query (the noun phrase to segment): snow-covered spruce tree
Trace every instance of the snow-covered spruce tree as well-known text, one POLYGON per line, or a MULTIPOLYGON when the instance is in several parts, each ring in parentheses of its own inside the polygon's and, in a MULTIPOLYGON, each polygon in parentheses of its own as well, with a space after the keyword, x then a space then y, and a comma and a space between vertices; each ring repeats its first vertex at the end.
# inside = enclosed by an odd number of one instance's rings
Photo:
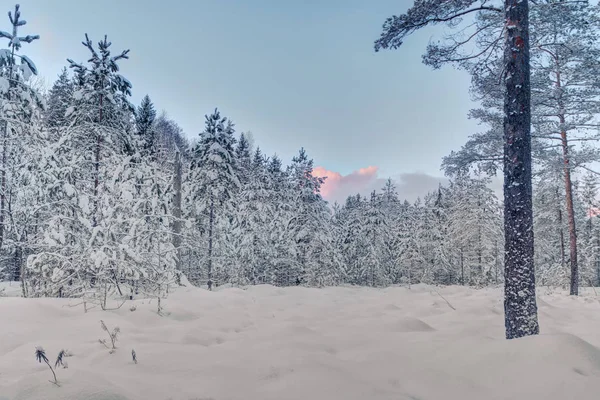
POLYGON ((361 195, 356 195, 347 197, 345 204, 336 211, 333 219, 334 231, 337 236, 336 243, 336 248, 341 257, 344 268, 344 274, 348 283, 359 285, 364 283, 361 279, 361 266, 360 262, 364 257, 366 249, 362 242, 364 238, 362 235, 363 201, 361 195))
POLYGON ((566 286, 568 273, 567 239, 567 232, 564 192, 561 187, 560 168, 549 168, 536 179, 534 195, 534 228, 536 237, 535 246, 535 256, 536 274, 542 285, 555 285, 566 286))
POLYGON ((141 292, 147 296, 161 298, 165 297, 178 280, 177 261, 177 253, 173 238, 173 210, 171 205, 173 200, 173 173, 162 168, 161 164, 141 160, 133 165, 126 165, 120 173, 118 186, 120 195, 112 208, 114 213, 111 219, 118 225, 116 231, 121 233, 119 249, 122 254, 120 261, 120 276, 131 281, 132 291, 141 292))
POLYGON ((333 259, 328 254, 332 247, 332 233, 329 225, 331 217, 330 210, 320 194, 320 190, 325 178, 313 176, 313 160, 309 159, 303 147, 293 159, 292 163, 288 168, 288 174, 290 181, 293 207, 288 224, 288 228, 293 239, 293 251, 295 255, 295 260, 288 272, 288 284, 306 282, 312 285, 327 285, 337 280, 339 275, 338 267, 333 259))
POLYGON ((400 254, 400 243, 398 235, 398 224, 402 216, 403 211, 394 182, 389 178, 382 189, 381 198, 379 203, 383 217, 383 247, 381 256, 382 262, 382 266, 387 282, 394 284, 398 282, 399 277, 398 261, 400 254))
POLYGON ((489 58, 502 51, 504 55, 504 169, 505 273, 505 315, 506 337, 510 339, 539 333, 535 287, 532 199, 531 142, 531 89, 529 23, 529 0, 509 0, 490 2, 486 0, 424 0, 418 2, 404 14, 386 19, 380 39, 375 42, 375 50, 400 47, 406 37, 417 30, 432 24, 443 23, 456 27, 461 17, 474 14, 479 20, 488 21, 485 25, 505 34, 491 37, 488 41, 480 26, 470 25, 474 31, 459 30, 444 43, 433 43, 428 46, 425 62, 436 67, 448 62, 456 62, 472 71, 478 67, 485 66, 489 58), (476 59, 482 61, 470 67, 476 59), (471 50, 473 44, 477 47, 476 51, 471 50))
MULTIPOLYGON (((231 284, 239 286, 264 282, 265 276, 257 271, 258 253, 265 247, 265 243, 258 244, 254 237, 263 229, 262 217, 256 207, 264 204, 268 183, 266 179, 266 167, 259 148, 257 156, 258 162, 254 166, 250 151, 250 143, 242 132, 235 146, 235 172, 240 184, 239 190, 236 191, 227 211, 229 217, 221 220, 224 238, 221 242, 222 248, 223 267, 231 284)), ((260 235, 261 240, 267 240, 266 236, 260 235)), ((265 260, 261 260, 263 265, 265 260)))
POLYGON ((121 243, 125 231, 121 222, 124 215, 130 215, 135 202, 133 198, 124 199, 123 185, 128 185, 123 177, 132 177, 133 160, 129 155, 135 147, 135 141, 129 128, 133 109, 128 99, 132 85, 118 73, 118 61, 127 58, 128 50, 112 57, 107 37, 98 43, 98 52, 87 35, 83 45, 92 53, 88 66, 69 61, 78 76, 72 104, 67 111, 69 125, 61 131, 59 142, 49 144, 45 157, 39 161, 45 173, 47 201, 53 205, 42 224, 38 251, 28 258, 28 279, 33 295, 81 296, 90 293, 105 300, 109 291, 116 289, 123 294, 120 283, 124 277, 131 278, 131 272, 137 261, 121 243))
POLYGON ((248 169, 247 180, 236 195, 232 209, 232 216, 228 222, 225 244, 227 251, 225 257, 230 278, 233 284, 240 285, 270 283, 273 272, 272 264, 274 263, 273 254, 270 248, 269 235, 273 227, 275 215, 273 204, 270 200, 273 198, 271 181, 267 168, 267 161, 258 147, 248 169))
MULTIPOLYGON (((88 66, 69 60, 70 66, 77 73, 78 85, 74 97, 76 101, 74 107, 67 113, 73 118, 74 132, 83 132, 92 138, 92 143, 85 143, 84 148, 93 148, 93 195, 92 202, 95 214, 99 212, 98 205, 102 182, 100 170, 102 165, 109 163, 103 158, 104 149, 108 150, 109 156, 115 154, 119 155, 135 146, 135 141, 126 129, 134 109, 128 98, 131 94, 131 83, 118 73, 119 69, 117 62, 123 59, 128 59, 129 50, 125 50, 116 56, 112 56, 110 49, 111 44, 106 37, 98 43, 98 50, 95 49, 92 42, 86 33, 83 44, 91 53, 88 66)), ((95 226, 97 222, 98 216, 93 216, 95 226)))
POLYGON ((170 119, 166 113, 162 112, 156 119, 154 123, 154 127, 156 134, 157 151, 158 149, 157 159, 161 162, 166 161, 168 165, 173 160, 176 153, 180 153, 182 162, 187 165, 191 160, 191 156, 190 145, 182 129, 174 120, 170 119))
POLYGON ((401 221, 399 228, 399 235, 401 246, 401 250, 399 262, 402 270, 400 283, 408 285, 409 289, 413 283, 419 282, 421 277, 427 275, 430 266, 426 262, 423 249, 424 241, 422 237, 427 225, 424 219, 424 211, 421 199, 417 199, 414 204, 406 206, 404 217, 401 221))
MULTIPOLYGON (((38 244, 36 238, 40 228, 40 221, 46 213, 50 211, 51 205, 47 203, 44 191, 45 184, 44 173, 39 162, 47 150, 48 134, 42 127, 42 110, 38 109, 26 125, 19 129, 20 135, 18 141, 13 142, 10 161, 8 164, 7 176, 11 179, 7 179, 7 214, 6 233, 3 252, 5 258, 4 264, 10 272, 10 279, 16 281, 25 279, 25 261, 29 255, 36 250, 38 244)), ((23 284, 23 295, 27 297, 27 287, 23 284)))
MULTIPOLYGON (((8 13, 11 26, 10 32, 0 31, 0 39, 8 39, 8 47, 0 50, 0 143, 1 147, 0 162, 0 252, 2 252, 7 241, 9 220, 8 213, 10 209, 16 210, 21 204, 16 203, 17 199, 8 197, 16 192, 16 182, 22 172, 24 153, 32 134, 36 129, 34 121, 43 105, 42 99, 27 83, 30 77, 37 73, 36 66, 27 56, 19 53, 23 44, 39 39, 38 35, 19 36, 19 31, 27 22, 21 18, 20 7, 16 5, 14 11, 8 13)), ((12 265, 13 273, 13 279, 18 277, 20 269, 17 265, 12 265)), ((23 236, 17 234, 16 242, 22 242, 23 236)))
POLYGON ((290 284, 288 277, 288 272, 294 263, 294 240, 293 236, 294 232, 288 228, 288 221, 291 221, 294 208, 293 199, 293 193, 291 189, 291 183, 288 177, 287 172, 283 170, 282 161, 277 155, 272 155, 267 166, 268 178, 270 186, 270 194, 269 203, 274 215, 273 221, 271 223, 271 229, 268 233, 269 253, 273 261, 268 272, 267 281, 275 285, 282 286, 290 284))
POLYGON ((383 258, 385 246, 385 231, 387 228, 385 225, 385 216, 382 209, 381 200, 381 196, 374 191, 370 195, 370 200, 363 202, 363 212, 361 224, 361 235, 364 239, 365 253, 360 261, 361 265, 361 273, 362 281, 368 286, 380 286, 389 284, 388 278, 385 274, 383 267, 383 258))
POLYGON ((583 176, 579 193, 580 200, 584 208, 584 220, 578 226, 580 227, 578 236, 582 245, 580 253, 582 255, 581 266, 585 273, 587 285, 600 286, 600 250, 598 218, 597 212, 598 208, 598 176, 590 172, 583 176))
POLYGON ((502 239, 502 231, 499 211, 500 207, 493 192, 489 187, 489 178, 474 179, 464 174, 459 174, 450 186, 450 194, 448 214, 448 233, 452 248, 459 253, 458 257, 460 263, 461 283, 481 286, 489 283, 498 275, 497 266, 497 243, 502 239))
POLYGON ((449 192, 440 185, 437 191, 429 193, 424 197, 424 220, 426 227, 423 233, 422 237, 424 249, 424 258, 429 265, 427 269, 431 272, 427 277, 430 282, 449 284, 456 283, 457 274, 451 263, 451 248, 449 244, 448 216, 449 214, 449 192))
POLYGON ((252 165, 251 149, 250 144, 246 137, 242 132, 238 141, 235 149, 235 153, 237 173, 240 183, 242 186, 247 184, 250 178, 251 173, 252 165))
POLYGON ((69 75, 66 67, 65 67, 53 85, 49 92, 45 116, 45 124, 48 129, 54 132, 54 136, 58 136, 58 131, 62 128, 66 128, 68 124, 69 120, 66 115, 68 107, 70 107, 73 103, 73 99, 74 85, 73 81, 69 75))
MULTIPOLYGON (((587 204, 583 195, 585 184, 583 176, 573 180, 573 201, 577 230, 576 234, 578 243, 578 252, 579 256, 578 261, 579 277, 581 286, 595 286, 597 279, 597 271, 592 261, 593 245, 590 247, 591 237, 588 237, 589 211, 587 204)), ((594 223, 592 221, 592 233, 594 223)))
POLYGON ((136 111, 136 132, 140 139, 142 154, 142 156, 154 156, 156 152, 158 143, 157 142, 157 133, 155 127, 156 111, 153 104, 148 95, 146 95, 139 106, 136 111))
MULTIPOLYGON (((206 250, 208 243, 204 222, 205 223, 203 214, 198 206, 197 192, 198 188, 196 178, 197 173, 193 159, 188 162, 182 156, 182 213, 181 217, 182 239, 181 248, 182 256, 181 269, 191 283, 198 285, 204 285, 208 282, 205 275, 206 255, 206 250)), ((196 148, 197 143, 193 143, 193 148, 196 148)))
POLYGON ((215 278, 212 273, 215 262, 216 241, 219 236, 217 218, 223 217, 223 211, 239 186, 239 181, 236 173, 234 149, 235 141, 233 123, 225 117, 221 117, 220 112, 216 110, 210 115, 206 115, 205 129, 200 135, 200 139, 194 150, 190 183, 193 195, 192 200, 194 202, 197 225, 206 233, 208 242, 206 252, 206 281, 211 281, 215 278))

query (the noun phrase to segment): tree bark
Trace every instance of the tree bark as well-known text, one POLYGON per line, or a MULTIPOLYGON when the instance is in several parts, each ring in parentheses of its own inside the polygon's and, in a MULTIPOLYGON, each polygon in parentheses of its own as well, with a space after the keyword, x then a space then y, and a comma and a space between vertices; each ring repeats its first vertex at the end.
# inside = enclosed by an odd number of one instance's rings
POLYGON ((176 252, 176 271, 182 271, 182 258, 181 245, 182 241, 181 234, 182 227, 181 222, 182 208, 182 175, 181 156, 179 152, 176 152, 175 158, 173 187, 174 191, 173 202, 173 216, 174 218, 172 227, 173 231, 172 242, 176 252))
MULTIPOLYGON (((569 151, 567 133, 565 129, 561 128, 560 136, 563 155, 563 163, 565 188, 567 212, 569 231, 570 259, 571 270, 570 291, 570 295, 578 295, 579 277, 576 226, 574 211, 572 186, 569 151)), ((557 70, 556 73, 556 87, 559 92, 562 92, 561 74, 560 74, 558 58, 556 57, 557 70)), ((564 106, 561 98, 559 101, 559 107, 561 111, 559 115, 560 126, 563 128, 566 122, 564 112, 564 106)))
POLYGON ((498 246, 499 248, 497 241, 496 241, 494 246, 495 252, 494 257, 495 257, 494 261, 495 271, 495 283, 497 286, 498 282, 499 268, 498 264, 499 258, 499 251, 498 246))
MULTIPOLYGON (((570 261, 571 270, 570 289, 570 295, 578 295, 579 279, 577 242, 576 225, 574 211, 572 185, 570 166, 570 160, 568 150, 568 144, 566 132, 562 130, 561 134, 563 153, 563 158, 567 209, 567 213, 569 229, 570 261)), ((564 123, 564 117, 561 116, 562 123, 564 123)))
POLYGON ((561 145, 563 153, 563 163, 566 203, 569 231, 570 260, 571 268, 570 295, 578 295, 579 278, 576 225, 574 212, 570 161, 567 132, 564 128, 566 122, 564 100, 562 96, 563 92, 562 81, 561 67, 559 55, 546 48, 539 47, 544 51, 550 55, 554 61, 556 66, 555 75, 555 83, 556 91, 559 95, 558 100, 558 107, 559 111, 558 116, 561 130, 560 133, 561 145))
MULTIPOLYGON (((566 264, 566 259, 565 244, 564 237, 563 224, 562 211, 559 203, 557 202, 558 207, 557 208, 558 216, 557 214, 558 219, 559 233, 560 247, 561 261, 561 265, 563 269, 565 268, 566 264)), ((558 193, 558 188, 557 191, 557 199, 559 198, 558 193)))
POLYGON ((506 26, 504 59, 506 75, 505 80, 506 87, 504 103, 504 177, 505 231, 505 317, 506 339, 512 339, 539 333, 535 287, 533 220, 532 205, 531 132, 530 44, 529 39, 529 13, 528 0, 505 0, 505 9, 506 26))

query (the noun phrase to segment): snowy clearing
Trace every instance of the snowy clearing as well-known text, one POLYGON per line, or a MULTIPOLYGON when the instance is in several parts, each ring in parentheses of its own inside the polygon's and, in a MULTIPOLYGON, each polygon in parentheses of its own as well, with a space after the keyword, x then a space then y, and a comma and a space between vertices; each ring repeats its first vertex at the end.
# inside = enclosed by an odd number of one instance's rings
MULTIPOLYGON (((420 285, 411 289, 397 287, 385 289, 349 288, 306 289, 301 287, 283 288, 256 286, 245 290, 230 288, 215 292, 194 288, 181 288, 162 303, 169 315, 161 317, 156 314, 156 301, 140 300, 128 302, 118 311, 83 310, 76 299, 30 299, 0 297, 0 400, 27 400, 212 399, 216 400, 349 399, 429 400, 440 399, 596 399, 600 390, 600 333, 600 302, 591 291, 578 298, 568 296, 561 290, 539 289, 540 323, 543 335, 510 341, 505 341, 501 289, 436 288, 420 285), (67 358, 69 369, 57 368, 59 388, 50 383, 51 372, 34 358, 35 346, 44 346, 52 365, 60 349, 68 349, 74 355, 67 358), (110 329, 118 325, 122 331, 114 355, 97 341, 108 337, 100 328, 101 318, 110 329), (136 351, 139 364, 132 363, 131 349, 136 351), (448 300, 454 310, 435 291, 448 300)), ((13 285, 4 294, 18 294, 13 285)))

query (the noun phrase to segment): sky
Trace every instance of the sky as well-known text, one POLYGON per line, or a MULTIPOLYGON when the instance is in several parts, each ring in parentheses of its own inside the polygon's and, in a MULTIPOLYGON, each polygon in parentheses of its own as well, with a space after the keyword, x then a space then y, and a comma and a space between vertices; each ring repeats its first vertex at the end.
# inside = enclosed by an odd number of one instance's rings
MULTIPOLYGON (((217 108, 235 122, 238 132, 251 132, 255 142, 268 155, 277 153, 287 164, 302 146, 314 160, 317 174, 329 176, 322 194, 331 201, 342 201, 349 194, 379 189, 389 176, 396 182, 400 196, 412 200, 437 186, 444 178, 439 169, 442 157, 461 146, 479 127, 466 116, 474 104, 469 100, 469 75, 449 67, 434 71, 420 62, 428 42, 445 34, 442 27, 426 29, 408 38, 399 50, 375 53, 373 47, 386 17, 404 12, 413 2, 409 0, 315 0, 293 1, 269 0, 105 0, 101 2, 65 0, 21 0, 22 17, 28 21, 21 34, 40 34, 41 39, 22 48, 21 52, 33 60, 49 86, 69 59, 87 61, 88 53, 81 43, 86 32, 95 43, 107 34, 115 53, 130 48, 130 59, 121 62, 121 73, 133 83, 133 102, 137 105, 146 93, 151 97, 158 110, 165 110, 183 129, 190 139, 195 138, 204 127, 204 115, 217 108)), ((0 18, 0 29, 8 30, 8 20, 0 18)))

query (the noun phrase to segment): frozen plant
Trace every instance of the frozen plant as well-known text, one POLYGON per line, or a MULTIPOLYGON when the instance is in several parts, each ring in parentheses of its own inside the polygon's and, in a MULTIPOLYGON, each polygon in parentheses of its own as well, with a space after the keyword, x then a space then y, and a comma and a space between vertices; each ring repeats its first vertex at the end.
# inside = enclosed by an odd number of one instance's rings
POLYGON ((66 369, 67 367, 68 369, 68 365, 67 363, 63 358, 70 356, 67 350, 61 350, 58 355, 55 363, 55 367, 56 369, 59 365, 66 369))
POLYGON ((108 329, 104 322, 101 319, 101 328, 105 331, 106 331, 109 336, 110 342, 111 340, 111 347, 108 346, 106 339, 99 339, 99 342, 109 349, 110 349, 110 354, 114 353, 116 349, 116 348, 115 344, 118 339, 118 334, 120 333, 120 329, 119 327, 115 327, 112 331, 112 332, 108 329))
MULTIPOLYGON (((50 365, 49 361, 44 349, 40 346, 38 346, 35 351, 35 355, 38 362, 45 362, 51 371, 55 380, 50 382, 55 384, 55 385, 59 386, 59 384, 55 372, 54 368, 50 365)), ((65 350, 61 350, 58 355, 55 364, 56 369, 60 364, 63 368, 67 368, 67 364, 63 360, 67 353, 65 350)))

